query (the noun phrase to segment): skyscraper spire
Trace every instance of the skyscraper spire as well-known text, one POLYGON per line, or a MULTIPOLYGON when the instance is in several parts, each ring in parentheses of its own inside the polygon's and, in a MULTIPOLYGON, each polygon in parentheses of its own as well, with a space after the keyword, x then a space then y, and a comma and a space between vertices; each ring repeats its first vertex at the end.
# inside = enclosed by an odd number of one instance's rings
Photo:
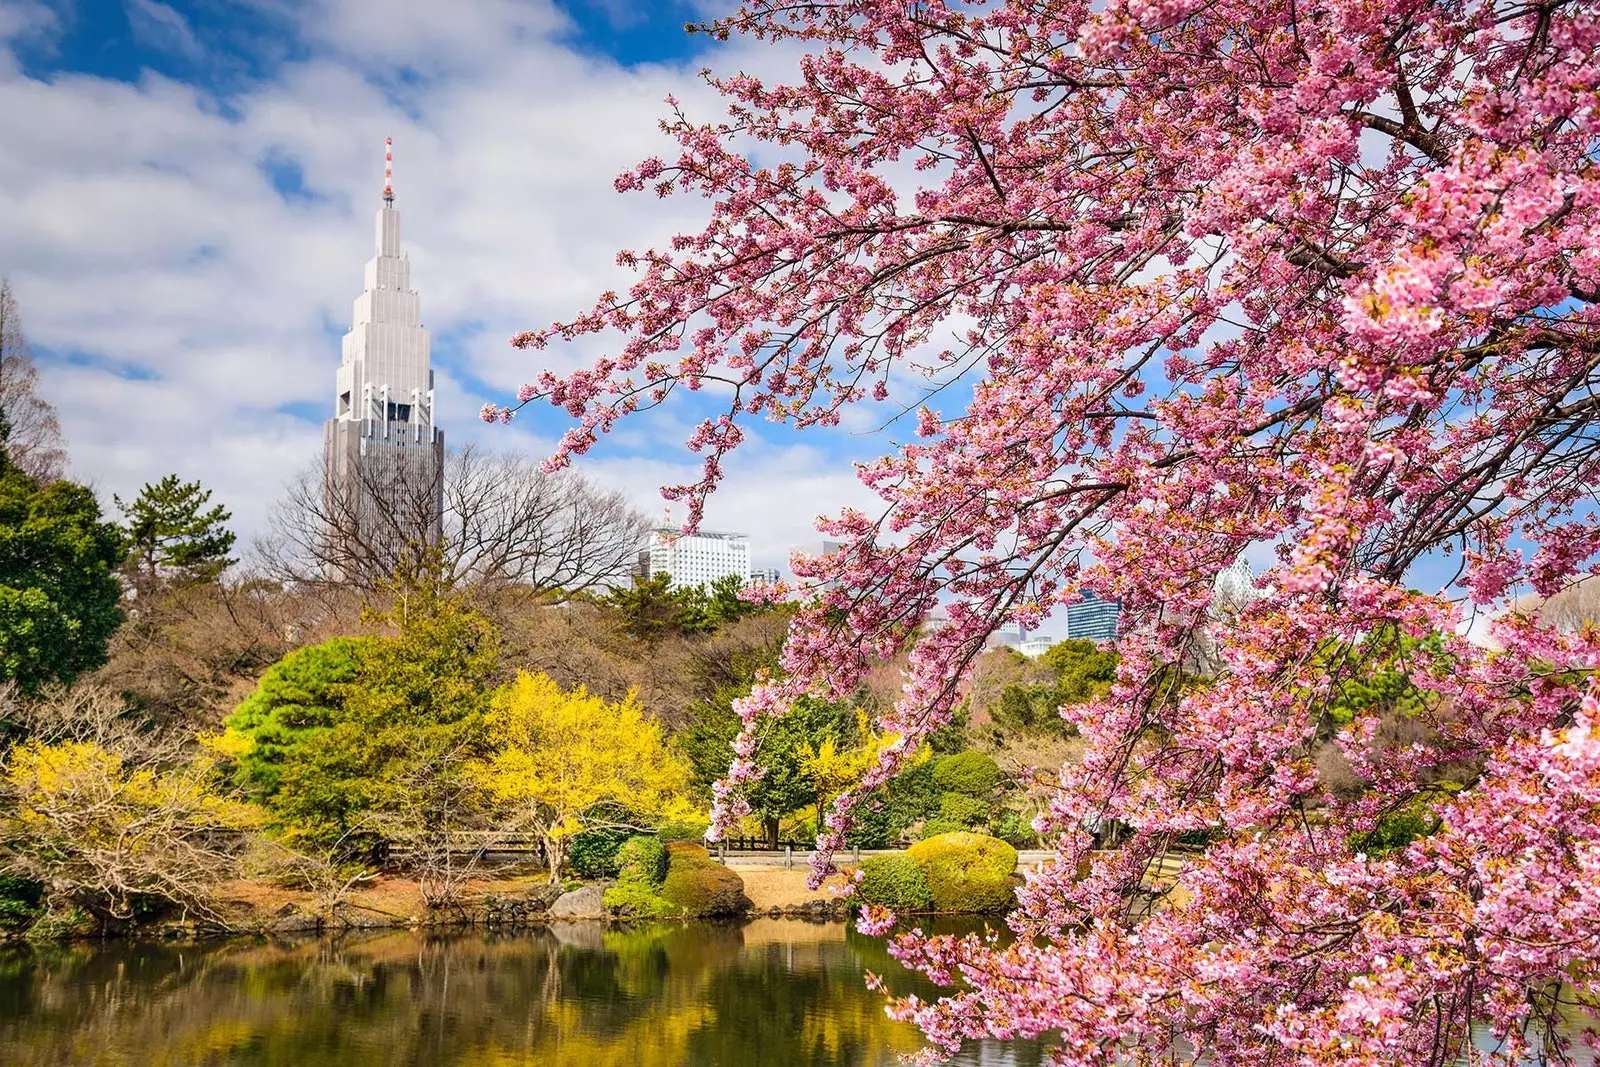
POLYGON ((383 199, 375 213, 376 248, 365 269, 363 292, 354 300, 351 330, 344 336, 341 362, 336 374, 335 415, 325 425, 325 476, 330 513, 342 514, 351 528, 340 531, 341 544, 329 546, 346 577, 392 574, 405 552, 438 541, 442 527, 443 433, 435 426, 430 336, 421 324, 419 298, 410 281, 410 263, 401 250, 400 214, 392 198, 392 139, 386 138, 383 199))

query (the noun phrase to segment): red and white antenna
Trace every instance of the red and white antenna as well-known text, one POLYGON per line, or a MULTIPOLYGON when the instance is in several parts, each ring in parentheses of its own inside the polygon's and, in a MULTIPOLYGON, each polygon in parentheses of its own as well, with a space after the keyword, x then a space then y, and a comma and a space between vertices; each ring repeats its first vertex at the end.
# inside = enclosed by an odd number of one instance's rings
POLYGON ((392 164, 393 160, 392 143, 392 137, 386 137, 385 142, 384 165, 384 182, 383 197, 386 202, 392 202, 394 198, 392 186, 392 164))

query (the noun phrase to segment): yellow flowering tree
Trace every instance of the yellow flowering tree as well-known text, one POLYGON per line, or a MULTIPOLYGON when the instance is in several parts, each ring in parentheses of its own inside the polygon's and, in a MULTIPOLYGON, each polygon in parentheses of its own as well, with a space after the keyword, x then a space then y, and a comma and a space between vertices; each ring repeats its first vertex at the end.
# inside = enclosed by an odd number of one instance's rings
MULTIPOLYGON (((864 709, 858 707, 854 710, 856 725, 853 743, 842 743, 831 734, 816 742, 806 742, 801 751, 801 768, 815 783, 818 825, 822 827, 834 799, 842 793, 857 786, 870 768, 878 762, 885 750, 898 742, 901 736, 894 733, 880 733, 873 730, 870 718, 864 709)), ((908 769, 924 763, 929 757, 928 746, 921 746, 903 765, 908 769)))
POLYGON ((489 754, 471 770, 501 826, 538 835, 548 858, 552 883, 560 880, 570 838, 581 830, 633 825, 619 820, 615 810, 625 809, 644 827, 645 820, 677 815, 690 807, 683 794, 689 775, 681 759, 667 747, 660 724, 648 718, 632 693, 621 702, 608 702, 580 687, 566 692, 546 675, 520 671, 514 681, 494 694, 485 722, 489 754))
POLYGON ((109 919, 130 919, 135 899, 143 896, 164 900, 216 920, 208 902, 208 891, 217 881, 233 875, 244 835, 257 824, 256 809, 218 794, 214 755, 205 750, 164 766, 149 760, 131 760, 92 741, 65 740, 51 744, 32 739, 9 750, 0 769, 0 793, 4 793, 6 814, 0 821, 0 871, 43 882, 52 905, 81 904, 109 919))

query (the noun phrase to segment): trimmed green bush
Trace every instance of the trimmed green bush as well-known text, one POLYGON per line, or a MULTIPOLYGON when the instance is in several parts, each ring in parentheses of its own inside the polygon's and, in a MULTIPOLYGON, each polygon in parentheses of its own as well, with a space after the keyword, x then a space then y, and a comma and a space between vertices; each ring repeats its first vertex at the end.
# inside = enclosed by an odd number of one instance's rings
POLYGON ((915 835, 918 841, 925 840, 929 838, 967 831, 969 827, 961 823, 935 817, 927 820, 915 835))
POLYGON ((742 880, 735 872, 715 862, 705 848, 686 842, 672 842, 667 845, 668 869, 659 894, 674 914, 684 917, 716 916, 741 914, 749 908, 742 880))
POLYGON ((659 886, 666 876, 668 867, 668 849, 658 838, 648 836, 636 836, 628 839, 616 853, 616 863, 619 882, 647 885, 652 887, 659 886))
POLYGON ((933 909, 933 898, 925 874, 916 860, 907 855, 899 854, 871 857, 862 866, 863 876, 857 887, 856 897, 865 903, 881 905, 901 913, 927 912, 933 909))
POLYGON ((996 838, 965 831, 929 837, 911 846, 907 855, 917 862, 925 875, 935 908, 940 912, 983 913, 1008 910, 1014 903, 1014 872, 1017 861, 1016 848, 996 838))
POLYGON ((667 916, 686 918, 743 914, 749 907, 741 877, 715 861, 704 847, 683 840, 664 844, 653 838, 637 837, 630 840, 619 855, 622 880, 604 894, 605 907, 619 915, 632 918, 667 916))
POLYGON ((992 805, 982 800, 950 791, 941 797, 938 819, 955 824, 968 829, 987 824, 992 811, 992 805))
POLYGON ((631 881, 621 882, 605 890, 603 901, 606 909, 622 918, 641 919, 661 917, 668 913, 666 903, 657 892, 657 887, 646 882, 631 881))
POLYGON ((1002 776, 998 766, 991 757, 977 751, 966 751, 943 758, 934 764, 932 774, 935 785, 944 792, 952 792, 974 797, 984 797, 993 792, 1000 784, 1002 776))
POLYGON ((1031 820, 1016 812, 1006 811, 991 821, 990 827, 993 835, 1018 849, 1034 847, 1039 843, 1039 835, 1032 829, 1031 820))
POLYGON ((583 831, 573 836, 568 845, 567 860, 568 869, 579 877, 588 879, 614 877, 618 874, 618 852, 633 833, 627 830, 597 829, 583 831))

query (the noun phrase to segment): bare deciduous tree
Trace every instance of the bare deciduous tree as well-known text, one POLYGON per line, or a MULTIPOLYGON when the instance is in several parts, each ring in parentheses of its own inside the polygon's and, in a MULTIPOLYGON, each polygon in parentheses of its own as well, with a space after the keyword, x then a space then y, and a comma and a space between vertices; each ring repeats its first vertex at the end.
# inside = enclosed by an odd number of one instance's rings
POLYGON ((54 481, 64 476, 66 455, 55 408, 38 394, 38 373, 24 332, 16 301, 8 280, 0 279, 0 442, 8 459, 25 473, 41 481, 54 481))
POLYGON ((544 473, 536 462, 517 452, 493 454, 470 445, 447 453, 439 478, 392 478, 372 469, 356 468, 360 484, 336 489, 332 467, 320 462, 294 480, 272 515, 269 535, 258 546, 267 571, 280 579, 310 585, 334 583, 372 591, 425 557, 446 585, 498 592, 519 589, 557 600, 605 585, 630 574, 649 524, 618 492, 601 488, 574 472, 544 473), (443 514, 436 547, 426 544, 441 495, 443 514))

